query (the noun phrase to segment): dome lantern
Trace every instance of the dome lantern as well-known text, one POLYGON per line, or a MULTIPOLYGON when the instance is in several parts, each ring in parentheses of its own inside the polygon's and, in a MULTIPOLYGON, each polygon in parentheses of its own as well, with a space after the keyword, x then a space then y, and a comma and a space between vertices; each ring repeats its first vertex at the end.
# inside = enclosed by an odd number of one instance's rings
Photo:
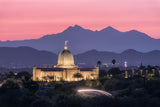
POLYGON ((65 41, 64 51, 65 50, 67 50, 67 45, 68 41, 65 41))
POLYGON ((69 41, 65 41, 65 43, 64 50, 59 54, 58 59, 58 64, 54 67, 65 68, 72 68, 77 67, 74 63, 74 58, 71 52, 69 51, 67 47, 67 42, 69 41))

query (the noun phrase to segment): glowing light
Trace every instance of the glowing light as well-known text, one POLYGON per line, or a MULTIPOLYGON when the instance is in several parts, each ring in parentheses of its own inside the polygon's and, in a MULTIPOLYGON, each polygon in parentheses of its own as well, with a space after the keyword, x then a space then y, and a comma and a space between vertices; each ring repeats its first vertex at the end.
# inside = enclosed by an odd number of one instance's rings
POLYGON ((81 89, 76 91, 80 92, 78 93, 89 92, 97 92, 103 94, 107 96, 111 96, 113 95, 105 91, 94 89, 81 89))
POLYGON ((67 78, 67 81, 70 81, 70 78, 67 78))
POLYGON ((127 61, 124 62, 124 67, 127 68, 127 61))
POLYGON ((80 24, 84 27, 88 29, 95 30, 100 30, 105 27, 109 25, 113 26, 122 31, 127 31, 132 29, 136 29, 146 33, 156 38, 160 38, 159 36, 160 32, 159 27, 160 29, 159 18, 160 20, 159 8, 160 0, 103 0, 0 0, 0 29, 0 40, 10 40, 29 39, 38 38, 46 34, 52 34, 58 33, 62 31, 62 29, 67 29, 65 28, 74 24, 80 24))

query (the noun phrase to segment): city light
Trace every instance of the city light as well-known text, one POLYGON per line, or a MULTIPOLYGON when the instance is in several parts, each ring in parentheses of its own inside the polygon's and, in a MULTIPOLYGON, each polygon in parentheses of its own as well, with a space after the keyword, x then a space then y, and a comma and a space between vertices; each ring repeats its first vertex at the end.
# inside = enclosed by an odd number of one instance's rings
POLYGON ((105 91, 94 89, 80 89, 76 91, 80 93, 91 92, 97 92, 103 94, 107 96, 111 96, 110 97, 113 95, 105 91))

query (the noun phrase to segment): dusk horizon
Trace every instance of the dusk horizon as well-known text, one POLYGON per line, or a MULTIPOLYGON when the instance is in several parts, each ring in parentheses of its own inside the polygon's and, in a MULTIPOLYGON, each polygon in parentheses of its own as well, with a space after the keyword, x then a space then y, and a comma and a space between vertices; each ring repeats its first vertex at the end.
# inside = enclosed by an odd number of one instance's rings
POLYGON ((88 29, 95 30, 99 30, 104 28, 107 26, 111 26, 123 32, 135 29, 141 32, 145 33, 153 38, 160 39, 160 29, 159 31, 160 26, 159 22, 160 17, 159 13, 160 7, 160 1, 156 0, 136 0, 132 1, 126 0, 121 1, 117 0, 108 1, 104 0, 97 1, 95 0, 83 0, 79 1, 67 0, 69 1, 61 0, 34 0, 36 1, 28 0, 18 0, 14 1, 8 0, 0 0, 0 15, 1 13, 0 20, 0 41, 12 40, 16 40, 33 39, 39 38, 47 34, 54 34, 58 33, 62 31, 69 26, 72 26, 76 24, 88 29))
POLYGON ((160 0, 0 0, 0 107, 160 107, 160 0))
POLYGON ((77 26, 80 27, 85 30, 89 30, 94 32, 98 32, 103 30, 107 28, 114 28, 112 29, 116 30, 120 32, 123 32, 136 31, 143 33, 154 39, 160 39, 160 38, 155 38, 151 36, 144 32, 142 32, 137 29, 130 29, 125 31, 121 31, 118 29, 114 27, 109 25, 101 29, 97 30, 98 29, 93 30, 88 28, 83 28, 85 27, 78 25, 80 24, 73 24, 75 25, 71 25, 61 30, 60 32, 47 34, 42 35, 37 38, 30 38, 26 39, 28 38, 24 39, 26 38, 22 39, 8 40, 0 40, 0 41, 4 42, 9 41, 19 41, 23 40, 21 41, 26 40, 35 39, 39 39, 47 35, 52 35, 61 33, 68 29, 68 28, 77 26))

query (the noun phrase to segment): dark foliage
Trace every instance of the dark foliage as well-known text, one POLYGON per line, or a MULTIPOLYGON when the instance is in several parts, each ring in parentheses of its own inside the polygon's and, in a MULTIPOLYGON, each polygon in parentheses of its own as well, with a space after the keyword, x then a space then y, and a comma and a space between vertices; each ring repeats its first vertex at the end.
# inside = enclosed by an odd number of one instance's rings
POLYGON ((114 75, 110 78, 103 76, 100 78, 96 80, 85 80, 74 82, 40 82, 36 82, 26 79, 28 80, 23 80, 23 88, 19 88, 15 82, 11 81, 6 81, 6 82, 0 89, 0 107, 159 107, 160 105, 160 78, 154 76, 150 79, 139 76, 137 77, 125 79, 126 78, 119 78, 119 73, 117 74, 117 70, 112 72, 116 72, 115 75, 114 75), (113 94, 115 96, 113 97, 107 97, 102 95, 91 97, 83 97, 80 95, 78 95, 76 89, 80 88, 82 87, 87 87, 104 90, 113 94), (47 87, 50 85, 40 85, 39 87, 39 84, 50 84, 51 87, 47 87))
POLYGON ((30 80, 31 81, 23 81, 23 85, 25 89, 26 88, 29 92, 30 95, 35 95, 36 93, 39 89, 39 85, 35 82, 30 80))
POLYGON ((114 58, 112 61, 113 66, 116 62, 116 60, 114 58))
POLYGON ((21 71, 23 72, 19 72, 17 75, 17 78, 21 78, 23 80, 29 81, 27 80, 31 79, 32 75, 26 71, 21 71))
POLYGON ((130 83, 129 81, 116 79, 108 79, 110 80, 106 80, 104 84, 104 87, 106 91, 111 91, 124 89, 129 87, 130 83))
POLYGON ((83 77, 81 73, 76 73, 75 75, 74 73, 74 78, 82 78, 83 77))
POLYGON ((1 88, 6 89, 19 89, 19 85, 16 83, 10 80, 7 80, 6 83, 3 84, 1 88))
POLYGON ((99 70, 99 77, 102 78, 106 76, 107 74, 108 73, 104 70, 99 70))
POLYGON ((97 61, 97 65, 100 66, 101 65, 101 61, 97 61))
POLYGON ((118 67, 114 67, 114 68, 109 69, 108 74, 117 75, 117 74, 121 74, 122 73, 120 69, 118 67))

